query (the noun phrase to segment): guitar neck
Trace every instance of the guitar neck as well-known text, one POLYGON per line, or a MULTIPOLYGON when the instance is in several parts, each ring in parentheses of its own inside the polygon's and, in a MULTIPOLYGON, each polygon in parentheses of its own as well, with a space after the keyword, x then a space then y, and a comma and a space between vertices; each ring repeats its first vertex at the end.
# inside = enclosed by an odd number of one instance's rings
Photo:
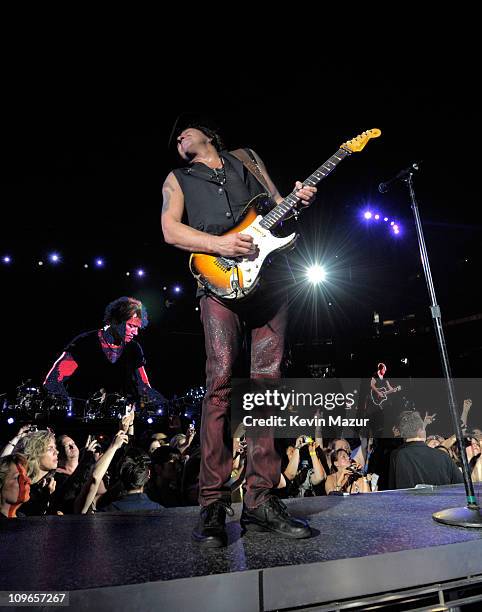
MULTIPOLYGON (((296 195, 296 189, 287 196, 265 216, 259 224, 266 229, 272 229, 282 221, 302 199, 296 195)), ((350 152, 341 148, 326 161, 302 183, 305 186, 315 186, 330 174, 342 160, 350 154, 350 152)))

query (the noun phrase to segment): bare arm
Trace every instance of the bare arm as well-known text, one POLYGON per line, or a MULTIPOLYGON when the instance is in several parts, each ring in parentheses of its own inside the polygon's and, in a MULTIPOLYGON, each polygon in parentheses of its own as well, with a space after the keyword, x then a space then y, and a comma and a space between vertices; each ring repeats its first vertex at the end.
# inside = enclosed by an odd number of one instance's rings
POLYGON ((471 474, 472 480, 474 482, 482 482, 482 453, 477 459, 477 460, 471 474))
POLYGON ((95 497, 101 482, 116 452, 122 445, 128 441, 128 435, 121 429, 116 435, 111 444, 104 454, 100 457, 99 461, 96 463, 87 489, 83 491, 85 498, 80 500, 76 500, 76 504, 82 504, 80 513, 84 514, 87 513, 95 497))
MULTIPOLYGON (((324 447, 323 443, 322 430, 322 426, 318 424, 315 428, 315 441, 319 446, 322 451, 324 447)), ((315 412, 315 416, 320 417, 321 417, 321 413, 320 413, 319 409, 315 412)))
POLYGON ((167 177, 163 186, 162 229, 165 241, 185 251, 198 252, 233 257, 248 255, 254 253, 253 238, 245 234, 237 233, 215 236, 190 227, 181 221, 184 211, 184 196, 176 176, 171 172, 167 177))
POLYGON ((326 477, 325 471, 316 452, 316 443, 310 443, 309 448, 310 456, 314 472, 311 478, 311 484, 316 485, 320 484, 326 477))
POLYGON ((463 403, 463 407, 461 415, 462 429, 464 433, 467 428, 467 424, 468 416, 470 409, 472 405, 472 400, 470 399, 465 399, 463 403))
POLYGON ((299 449, 295 448, 292 456, 284 472, 284 476, 291 481, 295 478, 297 473, 299 464, 300 456, 299 449))

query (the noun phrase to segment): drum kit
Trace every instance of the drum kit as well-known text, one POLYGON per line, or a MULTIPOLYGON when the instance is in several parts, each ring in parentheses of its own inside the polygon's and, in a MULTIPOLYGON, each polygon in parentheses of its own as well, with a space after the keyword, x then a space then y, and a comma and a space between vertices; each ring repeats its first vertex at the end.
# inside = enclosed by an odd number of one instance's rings
POLYGON ((40 387, 34 385, 30 379, 17 387, 14 403, 9 403, 5 394, 0 394, 0 410, 3 417, 12 418, 18 421, 38 421, 49 422, 67 419, 75 419, 85 422, 94 421, 118 421, 134 405, 136 409, 136 418, 151 423, 157 418, 175 415, 187 417, 191 419, 200 417, 202 398, 205 390, 201 388, 192 389, 181 397, 176 397, 169 401, 164 398, 160 399, 141 398, 139 402, 118 393, 108 393, 103 389, 98 390, 86 399, 53 394, 40 387))
POLYGON ((40 387, 34 386, 31 380, 28 380, 17 387, 14 402, 10 404, 5 394, 1 407, 1 411, 3 415, 16 420, 29 421, 35 421, 40 420, 49 422, 64 417, 69 417, 74 415, 74 399, 46 392, 40 387))

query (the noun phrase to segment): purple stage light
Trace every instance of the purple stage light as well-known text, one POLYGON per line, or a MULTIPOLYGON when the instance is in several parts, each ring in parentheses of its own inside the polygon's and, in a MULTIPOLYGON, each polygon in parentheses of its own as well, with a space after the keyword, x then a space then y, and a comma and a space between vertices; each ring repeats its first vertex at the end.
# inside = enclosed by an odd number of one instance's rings
POLYGON ((149 424, 152 424, 153 422, 153 420, 150 416, 147 420, 148 425, 149 424))
POLYGON ((380 215, 379 214, 375 214, 374 218, 376 219, 374 220, 378 220, 380 219, 380 215))
POLYGON ((140 269, 138 270, 137 271, 137 276, 142 277, 143 277, 145 273, 144 270, 140 269))
POLYGON ((393 228, 395 229, 393 230, 395 234, 399 234, 400 232, 401 231, 397 228, 393 228))
POLYGON ((388 217, 384 217, 384 222, 388 222, 388 217))
POLYGON ((396 225, 395 224, 394 221, 391 221, 390 224, 392 226, 396 225))
POLYGON ((15 421, 13 417, 9 417, 7 420, 7 423, 10 425, 14 423, 15 421))
POLYGON ((178 294, 181 292, 181 287, 179 285, 175 285, 177 286, 174 286, 173 291, 178 294))
POLYGON ((49 260, 53 263, 57 263, 60 261, 60 257, 57 253, 53 253, 49 256, 49 260))
POLYGON ((10 256, 6 255, 2 258, 3 263, 7 264, 11 263, 12 260, 10 256))
POLYGON ((366 211, 364 214, 364 218, 368 220, 372 218, 372 213, 370 211, 366 211))
POLYGON ((104 263, 103 259, 99 258, 95 260, 95 264, 97 267, 101 267, 105 264, 104 263))

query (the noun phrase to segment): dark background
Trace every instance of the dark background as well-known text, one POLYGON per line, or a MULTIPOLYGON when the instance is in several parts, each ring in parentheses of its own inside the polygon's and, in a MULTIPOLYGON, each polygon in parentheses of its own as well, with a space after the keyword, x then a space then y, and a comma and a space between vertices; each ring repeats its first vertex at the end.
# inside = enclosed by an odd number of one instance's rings
MULTIPOLYGON (((428 309, 428 299, 406 187, 402 183, 383 196, 376 187, 412 162, 424 160, 415 182, 437 294, 446 323, 482 312, 479 284, 481 221, 478 190, 479 166, 477 158, 479 115, 473 70, 468 60, 461 64, 457 57, 433 55, 418 63, 382 53, 335 64, 312 56, 297 68, 293 58, 273 50, 258 70, 226 52, 215 57, 151 55, 149 65, 127 48, 113 47, 96 56, 66 52, 64 48, 38 49, 7 63, 4 78, 1 175, 1 255, 11 254, 13 263, 0 266, 2 297, 2 360, 0 392, 14 395, 16 385, 29 378, 38 385, 64 346, 76 333, 99 326, 106 303, 122 295, 132 295, 146 302, 151 323, 141 336, 152 384, 168 397, 204 382, 203 338, 196 307, 194 282, 187 268, 188 255, 164 243, 160 227, 161 188, 164 178, 177 161, 167 142, 174 124, 192 114, 207 117, 221 128, 228 148, 251 146, 262 157, 281 193, 288 194, 296 180, 303 180, 348 140, 367 129, 379 127, 383 135, 343 163, 320 186, 317 201, 298 223, 302 237, 291 261, 298 281, 292 292, 290 373, 304 375, 309 364, 331 364, 339 376, 370 376, 379 360, 387 361, 392 376, 439 376, 440 367, 428 309), (328 283, 312 290, 303 279, 304 264, 316 260, 328 268, 328 283), (402 233, 395 239, 381 222, 367 224, 360 216, 367 206, 401 222, 402 233), (378 339, 372 324, 374 310, 395 325, 382 326, 378 339), (55 266, 48 263, 48 254, 55 250, 63 260, 55 266), (96 256, 106 259, 102 270, 92 267, 96 256), (146 271, 142 279, 133 273, 140 266, 146 271), (183 287, 179 296, 172 293, 175 283, 183 287)), ((480 375, 481 323, 477 320, 446 326, 452 366, 457 376, 480 375)))

